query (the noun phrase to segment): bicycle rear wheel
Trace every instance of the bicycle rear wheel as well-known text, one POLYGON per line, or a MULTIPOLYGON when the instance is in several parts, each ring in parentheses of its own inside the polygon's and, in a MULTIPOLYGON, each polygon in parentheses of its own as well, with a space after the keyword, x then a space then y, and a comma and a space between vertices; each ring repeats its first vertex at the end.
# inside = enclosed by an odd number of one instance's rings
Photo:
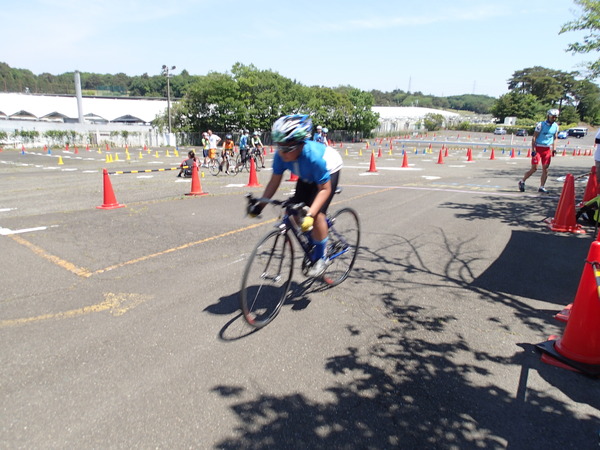
POLYGON ((327 257, 329 265, 323 277, 324 282, 332 286, 336 286, 345 280, 348 276, 355 262, 360 242, 360 225, 357 212, 350 208, 343 208, 332 215, 330 219, 331 223, 328 235, 327 257))
POLYGON ((292 277, 294 254, 292 243, 289 236, 275 229, 263 238, 256 246, 249 258, 243 275, 239 299, 242 312, 247 323, 256 328, 264 327, 275 318, 288 295, 292 277))
POLYGON ((230 157, 227 161, 227 168, 229 176, 233 176, 237 175, 239 168, 237 165, 236 160, 234 157, 230 157))

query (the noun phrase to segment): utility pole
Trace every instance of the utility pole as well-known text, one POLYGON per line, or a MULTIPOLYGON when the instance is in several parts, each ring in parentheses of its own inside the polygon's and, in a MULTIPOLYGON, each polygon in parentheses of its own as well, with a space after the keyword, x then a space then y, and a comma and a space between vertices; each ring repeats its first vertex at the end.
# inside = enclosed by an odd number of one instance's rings
POLYGON ((171 134, 172 129, 171 124, 170 99, 170 77, 173 75, 169 72, 176 69, 176 66, 173 66, 170 68, 164 64, 162 67, 162 75, 167 77, 167 99, 168 105, 167 103, 168 115, 168 131, 170 136, 171 134))

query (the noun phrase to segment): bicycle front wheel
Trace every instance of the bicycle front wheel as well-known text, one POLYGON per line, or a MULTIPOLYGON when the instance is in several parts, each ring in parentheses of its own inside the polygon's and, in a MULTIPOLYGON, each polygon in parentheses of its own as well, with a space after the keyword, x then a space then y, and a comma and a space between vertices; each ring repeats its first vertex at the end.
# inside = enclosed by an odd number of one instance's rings
POLYGON ((288 295, 292 277, 294 254, 292 243, 289 236, 275 229, 263 238, 256 246, 249 258, 243 275, 239 299, 242 313, 247 323, 256 328, 264 327, 276 317, 288 295))
POLYGON ((357 212, 350 208, 344 208, 334 213, 330 218, 331 224, 329 228, 327 251, 328 267, 323 277, 324 281, 331 286, 335 286, 343 282, 348 276, 355 262, 360 242, 360 225, 357 212))
POLYGON ((220 172, 220 166, 217 160, 216 159, 209 161, 209 170, 212 175, 215 176, 220 172))
POLYGON ((227 164, 228 170, 228 175, 233 176, 237 175, 239 168, 236 163, 236 159, 234 157, 230 157, 228 160, 227 164))

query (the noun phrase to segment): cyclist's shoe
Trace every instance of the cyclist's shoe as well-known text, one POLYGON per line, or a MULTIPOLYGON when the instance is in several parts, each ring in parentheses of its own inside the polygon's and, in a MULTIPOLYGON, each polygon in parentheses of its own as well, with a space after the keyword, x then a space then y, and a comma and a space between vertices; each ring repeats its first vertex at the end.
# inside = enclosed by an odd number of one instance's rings
POLYGON ((540 187, 538 190, 539 193, 548 193, 547 189, 544 188, 546 187, 540 187))
POLYGON ((264 169, 266 167, 263 165, 260 167, 264 169))
POLYGON ((307 276, 310 278, 316 278, 322 276, 325 271, 327 267, 327 263, 324 259, 320 258, 309 268, 307 272, 307 276))
POLYGON ((519 191, 522 192, 526 191, 525 190, 525 182, 521 180, 521 181, 518 182, 519 191))

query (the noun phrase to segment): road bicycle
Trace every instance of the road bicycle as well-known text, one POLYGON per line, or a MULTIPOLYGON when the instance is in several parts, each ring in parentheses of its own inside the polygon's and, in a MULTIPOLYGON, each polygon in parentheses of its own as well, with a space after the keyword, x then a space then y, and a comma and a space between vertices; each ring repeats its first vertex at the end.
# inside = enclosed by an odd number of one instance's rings
MULTIPOLYGON (((271 204, 281 208, 280 219, 274 229, 262 238, 249 256, 242 278, 241 288, 239 296, 241 311, 247 323, 256 328, 264 327, 276 317, 290 292, 294 262, 294 247, 291 236, 295 237, 303 256, 301 269, 305 276, 313 263, 311 258, 314 247, 310 238, 310 232, 302 233, 300 225, 305 214, 305 204, 262 198, 256 198, 247 193, 247 199, 250 204, 258 201, 271 204)), ((327 267, 320 279, 330 287, 337 286, 347 278, 355 262, 360 242, 360 225, 358 215, 354 209, 346 207, 326 216, 329 229, 326 256, 327 267)))
POLYGON ((260 171, 262 166, 261 157, 261 149, 257 148, 249 148, 246 159, 243 163, 242 160, 241 153, 237 158, 236 164, 240 171, 245 170, 250 173, 250 158, 254 159, 256 171, 260 171))
POLYGON ((234 155, 232 151, 225 150, 223 158, 220 158, 220 164, 218 159, 217 162, 218 163, 217 168, 219 170, 214 170, 210 166, 210 171, 212 175, 217 176, 220 172, 224 172, 231 176, 235 176, 240 169, 237 163, 234 155))

